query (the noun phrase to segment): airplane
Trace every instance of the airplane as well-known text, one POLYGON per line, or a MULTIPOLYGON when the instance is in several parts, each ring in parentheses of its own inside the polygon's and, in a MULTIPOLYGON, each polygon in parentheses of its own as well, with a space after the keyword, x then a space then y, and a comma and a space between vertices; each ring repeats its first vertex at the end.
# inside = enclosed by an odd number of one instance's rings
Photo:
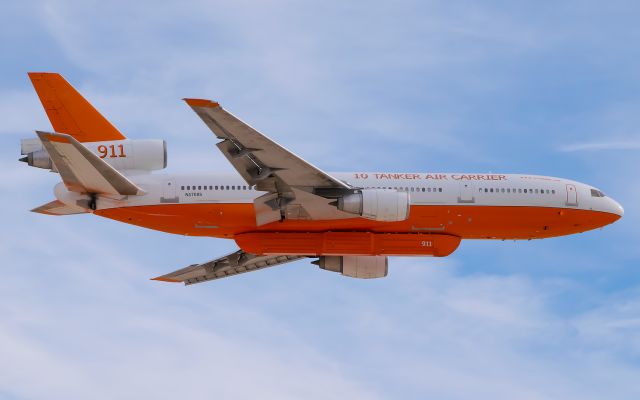
POLYGON ((37 138, 21 140, 21 162, 59 173, 61 180, 53 189, 56 199, 31 211, 49 215, 92 214, 138 226, 174 234, 231 239, 240 247, 237 251, 213 260, 190 266, 152 279, 189 285, 258 270, 310 257, 322 269, 355 278, 380 278, 388 275, 388 256, 448 256, 457 249, 462 239, 532 240, 575 234, 603 227, 620 219, 624 212, 620 204, 593 186, 566 179, 547 176, 491 173, 371 172, 327 173, 286 149, 242 121, 211 100, 188 98, 184 100, 219 140, 216 145, 239 174, 217 173, 172 174, 154 173, 167 167, 167 146, 163 139, 127 139, 58 73, 28 73, 53 128, 53 132, 37 131, 37 138))

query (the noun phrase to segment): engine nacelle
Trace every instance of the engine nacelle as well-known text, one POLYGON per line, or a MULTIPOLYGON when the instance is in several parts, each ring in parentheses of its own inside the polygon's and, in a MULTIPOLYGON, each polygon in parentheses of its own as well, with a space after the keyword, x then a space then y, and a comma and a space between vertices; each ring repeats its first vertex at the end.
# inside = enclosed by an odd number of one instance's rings
POLYGON ((409 193, 405 191, 401 191, 393 189, 361 189, 338 198, 337 207, 339 210, 361 216, 365 218, 377 221, 402 221, 407 219, 409 215, 410 205, 409 193))
MULTIPOLYGON (((118 170, 134 170, 151 171, 164 169, 167 165, 167 156, 166 141, 159 139, 149 139, 135 140, 125 139, 125 140, 94 142, 83 142, 82 144, 99 157, 118 170)), ((32 166, 40 168, 56 170, 50 159, 48 154, 38 139, 24 139, 22 142, 22 154, 26 156, 20 159, 32 166)))
POLYGON ((388 272, 388 258, 384 256, 321 256, 317 263, 321 269, 340 273, 345 276, 356 278, 364 279, 381 278, 387 276, 388 272))
POLYGON ((20 160, 25 162, 29 165, 38 168, 46 169, 55 170, 55 166, 53 165, 52 161, 47 152, 43 149, 28 153, 27 152, 26 156, 20 160))

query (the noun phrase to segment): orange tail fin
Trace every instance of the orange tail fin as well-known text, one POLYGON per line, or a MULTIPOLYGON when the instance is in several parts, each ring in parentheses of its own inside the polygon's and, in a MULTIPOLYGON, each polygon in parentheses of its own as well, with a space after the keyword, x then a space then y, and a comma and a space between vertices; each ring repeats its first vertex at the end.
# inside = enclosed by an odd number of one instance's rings
POLYGON ((68 134, 80 142, 88 142, 118 140, 127 139, 105 118, 77 91, 58 73, 38 73, 32 72, 28 74, 52 125, 56 132, 68 134))

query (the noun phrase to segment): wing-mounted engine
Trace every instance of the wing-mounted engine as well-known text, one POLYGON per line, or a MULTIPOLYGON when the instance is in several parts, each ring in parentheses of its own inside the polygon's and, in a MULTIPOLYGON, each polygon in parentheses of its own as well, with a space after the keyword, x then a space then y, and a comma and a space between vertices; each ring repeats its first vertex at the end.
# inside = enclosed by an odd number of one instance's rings
POLYGON ((336 199, 332 204, 340 211, 372 220, 388 222, 403 221, 409 217, 410 205, 410 197, 407 191, 392 189, 366 189, 358 188, 345 190, 337 189, 317 189, 313 192, 321 197, 336 199))
MULTIPOLYGON (((122 140, 95 142, 83 142, 84 146, 117 170, 128 170, 151 171, 164 169, 167 165, 167 156, 166 141, 159 139, 148 139, 136 140, 127 139, 122 140)), ((22 139, 21 144, 21 152, 23 156, 20 160, 34 167, 57 171, 49 155, 38 138, 32 139, 22 139)))
POLYGON ((342 211, 358 215, 364 218, 379 221, 402 221, 407 219, 409 215, 410 203, 409 192, 391 189, 359 189, 337 199, 337 208, 342 211))
POLYGON ((322 269, 340 273, 344 276, 363 279, 381 278, 387 276, 388 272, 388 258, 384 256, 321 256, 318 261, 312 262, 318 265, 322 269))

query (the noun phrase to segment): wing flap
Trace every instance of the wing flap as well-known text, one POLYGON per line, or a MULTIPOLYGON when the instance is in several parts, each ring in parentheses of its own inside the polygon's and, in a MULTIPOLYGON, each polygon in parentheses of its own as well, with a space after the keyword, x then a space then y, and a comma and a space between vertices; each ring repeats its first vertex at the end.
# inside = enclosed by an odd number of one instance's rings
POLYGON ((38 132, 37 133, 60 175, 66 187, 71 191, 82 193, 91 193, 113 195, 141 195, 145 192, 106 162, 89 150, 70 135, 56 133, 38 132))
POLYGON ((239 250, 238 251, 211 261, 201 264, 194 264, 179 270, 151 279, 154 280, 168 282, 182 282, 187 285, 209 281, 254 271, 294 261, 306 257, 304 256, 280 255, 258 256, 239 250))

